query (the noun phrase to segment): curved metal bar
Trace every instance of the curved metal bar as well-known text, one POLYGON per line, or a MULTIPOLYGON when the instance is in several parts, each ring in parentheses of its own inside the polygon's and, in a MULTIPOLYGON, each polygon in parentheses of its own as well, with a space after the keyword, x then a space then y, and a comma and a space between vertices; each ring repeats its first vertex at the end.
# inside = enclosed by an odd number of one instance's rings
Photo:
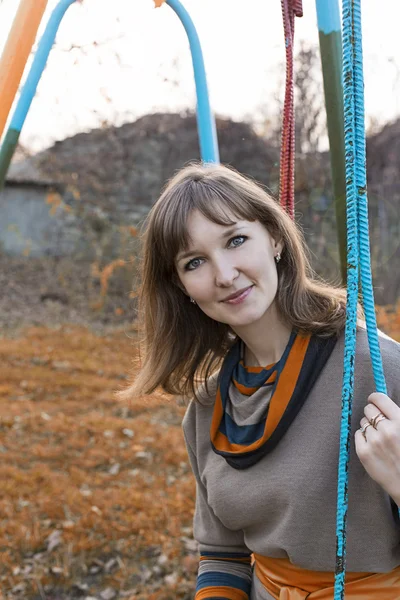
POLYGON ((199 38, 193 22, 189 14, 179 0, 166 0, 166 2, 175 12, 180 19, 186 31, 190 46, 192 58, 196 88, 197 98, 197 119, 201 157, 204 162, 209 163, 219 163, 219 150, 216 129, 215 118, 212 112, 210 102, 203 56, 199 38))
POLYGON ((67 10, 76 0, 61 0, 53 11, 39 44, 30 72, 21 93, 20 99, 18 103, 14 114, 11 121, 10 127, 18 131, 21 131, 41 77, 45 67, 58 30, 61 22, 67 10))
POLYGON ((46 64, 60 24, 67 10, 76 0, 60 0, 59 4, 54 9, 41 39, 30 70, 26 81, 22 89, 21 94, 0 151, 0 191, 4 184, 5 178, 19 139, 20 134, 46 64))

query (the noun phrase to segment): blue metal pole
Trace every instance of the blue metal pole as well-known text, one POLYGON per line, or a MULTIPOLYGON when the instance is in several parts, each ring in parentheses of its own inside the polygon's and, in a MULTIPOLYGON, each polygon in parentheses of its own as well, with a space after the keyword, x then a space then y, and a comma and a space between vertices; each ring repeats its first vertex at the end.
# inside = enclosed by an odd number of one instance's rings
POLYGON ((333 32, 341 32, 340 9, 338 0, 316 0, 316 4, 318 24, 319 30, 322 31, 327 35, 333 32))
POLYGON ((40 41, 32 66, 25 84, 22 90, 21 95, 11 122, 11 128, 21 131, 41 77, 45 67, 59 27, 62 20, 67 10, 76 0, 61 0, 53 11, 43 35, 40 41))
POLYGON ((24 124, 37 88, 39 82, 45 67, 59 27, 62 20, 67 10, 76 0, 60 0, 59 4, 55 8, 52 13, 43 35, 40 41, 28 76, 23 88, 9 127, 0 150, 0 190, 3 187, 6 175, 18 142, 21 131, 24 124))
POLYGON ((204 162, 209 163, 219 163, 219 152, 215 121, 215 118, 211 109, 205 69, 203 56, 199 38, 193 22, 190 16, 179 0, 166 0, 166 2, 175 12, 180 19, 186 31, 189 41, 191 51, 197 95, 197 117, 201 157, 204 162))

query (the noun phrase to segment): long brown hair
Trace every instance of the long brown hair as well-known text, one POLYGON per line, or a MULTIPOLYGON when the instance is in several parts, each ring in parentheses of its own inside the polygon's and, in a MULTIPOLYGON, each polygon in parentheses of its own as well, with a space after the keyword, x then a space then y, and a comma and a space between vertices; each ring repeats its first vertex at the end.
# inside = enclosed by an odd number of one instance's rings
MULTIPOLYGON (((254 181, 225 166, 215 165, 191 164, 181 170, 168 182, 159 199, 152 208, 145 223, 138 316, 142 335, 141 345, 143 358, 139 373, 127 389, 117 394, 124 399, 153 392, 159 385, 168 393, 196 397, 196 389, 219 367, 224 356, 236 338, 229 326, 211 319, 196 305, 191 302, 180 286, 175 264, 177 254, 188 247, 187 219, 192 210, 197 209, 208 219, 220 225, 233 225, 231 214, 242 220, 261 222, 274 239, 283 241, 283 250, 277 267, 278 275, 277 308, 283 320, 299 332, 315 334, 325 337, 339 334, 345 328, 346 310, 346 292, 343 288, 323 282, 312 270, 302 232, 272 196, 254 181)), ((363 312, 359 303, 357 316, 363 319, 363 312)))

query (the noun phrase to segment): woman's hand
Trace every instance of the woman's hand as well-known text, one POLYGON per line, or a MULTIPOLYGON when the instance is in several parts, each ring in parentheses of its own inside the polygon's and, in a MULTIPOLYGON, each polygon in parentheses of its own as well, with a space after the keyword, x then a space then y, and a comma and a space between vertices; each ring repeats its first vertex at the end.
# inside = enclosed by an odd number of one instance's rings
POLYGON ((365 415, 360 422, 361 429, 357 430, 355 437, 356 452, 367 473, 389 494, 396 504, 400 506, 400 409, 387 395, 380 393, 373 393, 368 398, 368 403, 363 410, 365 415))

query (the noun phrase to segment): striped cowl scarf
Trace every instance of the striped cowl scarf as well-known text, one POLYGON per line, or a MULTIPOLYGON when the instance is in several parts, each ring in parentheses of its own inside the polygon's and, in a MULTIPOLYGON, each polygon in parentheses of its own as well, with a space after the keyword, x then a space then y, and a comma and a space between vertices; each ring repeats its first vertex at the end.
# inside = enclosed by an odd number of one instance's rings
POLYGON ((224 457, 228 464, 235 469, 245 469, 251 467, 273 450, 284 435, 307 399, 308 395, 327 361, 337 341, 337 337, 322 338, 315 335, 301 335, 293 331, 281 358, 277 363, 263 367, 245 367, 243 359, 242 342, 239 338, 226 355, 220 372, 210 434, 213 451, 224 457), (244 396, 250 396, 261 388, 265 388, 266 394, 270 394, 270 399, 260 421, 249 425, 238 425, 226 409, 230 402, 229 393, 231 384, 244 396))

